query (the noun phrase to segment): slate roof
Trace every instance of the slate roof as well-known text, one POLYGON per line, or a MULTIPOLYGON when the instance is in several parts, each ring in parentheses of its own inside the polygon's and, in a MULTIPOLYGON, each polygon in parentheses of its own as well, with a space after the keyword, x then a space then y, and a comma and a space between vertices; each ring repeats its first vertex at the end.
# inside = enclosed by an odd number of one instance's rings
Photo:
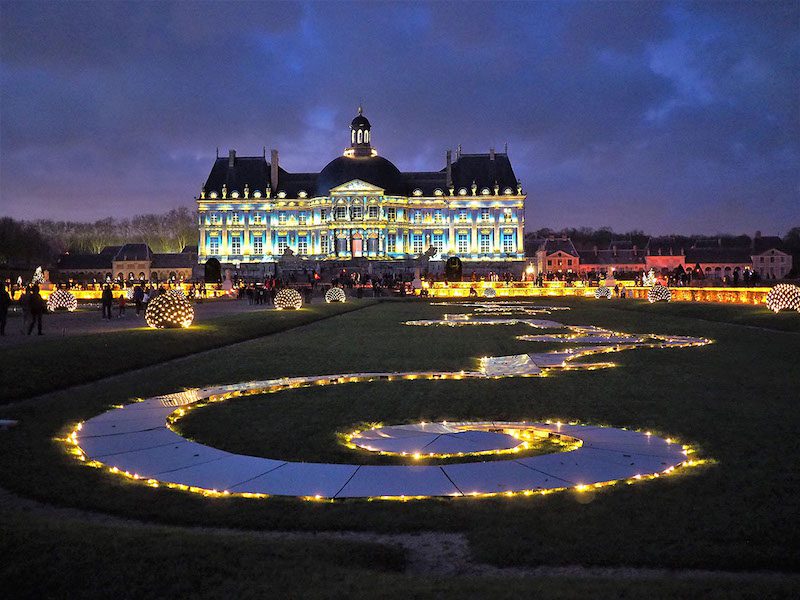
POLYGON ((742 247, 726 248, 722 247, 708 248, 698 248, 697 247, 687 249, 685 258, 687 264, 708 263, 751 263, 751 249, 748 247, 742 247))
MULTIPOLYGON (((320 173, 292 173, 278 167, 278 189, 272 192, 285 191, 288 198, 297 198, 300 191, 304 191, 311 197, 327 195, 330 188, 354 179, 360 179, 384 189, 390 194, 411 196, 414 189, 420 189, 425 196, 433 196, 436 188, 440 189, 447 195, 446 167, 439 171, 413 172, 401 172, 389 161, 382 157, 341 157, 332 160, 320 173)), ((517 180, 507 154, 495 152, 493 160, 490 154, 463 154, 450 166, 456 195, 459 189, 466 188, 471 195, 471 187, 474 181, 479 193, 484 187, 494 191, 494 186, 499 185, 501 195, 504 189, 511 188, 516 194, 517 180)), ((231 167, 229 157, 217 158, 214 163, 204 186, 207 196, 213 191, 217 192, 221 201, 222 186, 226 185, 229 199, 233 191, 238 191, 242 200, 245 184, 249 186, 251 194, 257 190, 264 193, 270 185, 270 165, 264 157, 244 157, 236 156, 231 167)))
POLYGON ((142 261, 151 260, 152 252, 147 244, 124 244, 113 257, 113 261, 142 261))
POLYGON ((644 250, 618 249, 615 253, 613 249, 605 249, 596 251, 596 254, 594 250, 580 252, 580 263, 583 265, 600 265, 631 264, 644 265, 645 261, 645 255, 644 250))
POLYGON ((577 257, 579 256, 578 252, 570 239, 557 238, 553 239, 538 239, 525 242, 525 251, 527 256, 533 256, 540 251, 544 251, 546 255, 550 255, 560 251, 566 254, 577 257))
POLYGON ((754 238, 753 243, 753 254, 760 254, 773 249, 782 250, 783 246, 783 242, 781 238, 777 236, 763 236, 754 238))
POLYGON ((192 255, 188 253, 172 254, 159 254, 157 253, 152 255, 151 269, 164 268, 192 268, 196 261, 192 255))
POLYGON ((102 270, 111 271, 112 267, 112 259, 110 255, 106 254, 68 254, 61 255, 57 261, 57 268, 61 270, 102 270))

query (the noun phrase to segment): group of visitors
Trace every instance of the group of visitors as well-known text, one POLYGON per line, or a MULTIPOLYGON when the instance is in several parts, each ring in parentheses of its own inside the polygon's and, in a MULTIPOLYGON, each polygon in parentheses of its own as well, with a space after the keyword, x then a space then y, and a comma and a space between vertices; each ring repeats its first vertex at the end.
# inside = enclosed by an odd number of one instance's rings
MULTIPOLYGON (((48 309, 45 301, 40 294, 40 289, 38 285, 33 284, 27 286, 19 297, 18 302, 21 309, 23 318, 22 327, 22 333, 32 334, 34 327, 37 327, 37 335, 43 335, 42 326, 42 318, 48 309)), ((6 332, 7 318, 8 312, 12 302, 11 296, 7 290, 4 282, 0 282, 0 335, 5 336, 6 332)))

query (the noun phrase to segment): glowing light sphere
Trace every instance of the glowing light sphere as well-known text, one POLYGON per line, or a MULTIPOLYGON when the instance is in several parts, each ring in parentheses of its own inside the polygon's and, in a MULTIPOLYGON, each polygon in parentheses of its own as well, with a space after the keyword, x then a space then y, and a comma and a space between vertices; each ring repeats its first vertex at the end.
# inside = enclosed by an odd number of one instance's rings
POLYGON ((300 308, 303 303, 301 294, 297 290, 290 288, 284 288, 277 292, 274 300, 275 308, 279 310, 296 310, 300 308))
POLYGON ((128 287, 126 291, 126 299, 131 301, 134 300, 134 293, 135 291, 133 287, 128 287))
POLYGON ((492 298, 496 297, 497 293, 495 289, 492 287, 488 287, 484 289, 483 296, 487 298, 492 298))
POLYGON ((769 310, 777 313, 782 310, 795 310, 800 311, 800 287, 788 284, 778 284, 771 289, 766 298, 766 304, 769 310))
POLYGON ((331 287, 325 294, 325 300, 327 303, 338 302, 346 302, 346 295, 343 289, 338 287, 331 287))
POLYGON ((595 298, 599 299, 602 298, 609 299, 613 296, 610 288, 606 286, 600 286, 594 291, 595 298))
POLYGON ((54 291, 49 297, 47 301, 47 308, 49 311, 64 310, 71 312, 77 308, 77 300, 75 296, 68 291, 59 289, 54 291))
POLYGON ((648 300, 650 303, 661 302, 669 302, 671 299, 671 293, 668 287, 664 286, 660 284, 655 284, 648 292, 648 300))
POLYGON ((194 317, 194 311, 191 303, 180 296, 172 293, 166 293, 156 296, 148 302, 145 314, 145 320, 150 327, 159 329, 170 328, 187 328, 192 324, 194 317))

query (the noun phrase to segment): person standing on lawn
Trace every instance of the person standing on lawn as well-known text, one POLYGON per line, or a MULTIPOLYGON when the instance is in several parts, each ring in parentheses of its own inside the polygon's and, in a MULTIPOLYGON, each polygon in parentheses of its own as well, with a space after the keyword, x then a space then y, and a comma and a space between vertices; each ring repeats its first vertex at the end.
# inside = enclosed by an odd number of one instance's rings
POLYGON ((30 323, 28 327, 28 335, 31 335, 34 325, 37 325, 38 335, 43 335, 42 328, 42 317, 46 309, 46 304, 39 292, 39 285, 34 285, 31 292, 28 297, 28 301, 30 314, 30 323))
POLYGON ((104 287, 101 298, 102 312, 102 318, 107 318, 110 320, 112 317, 113 294, 108 283, 104 287))
POLYGON ((4 282, 0 282, 0 335, 4 336, 7 319, 8 310, 11 303, 11 298, 8 292, 6 291, 4 282))

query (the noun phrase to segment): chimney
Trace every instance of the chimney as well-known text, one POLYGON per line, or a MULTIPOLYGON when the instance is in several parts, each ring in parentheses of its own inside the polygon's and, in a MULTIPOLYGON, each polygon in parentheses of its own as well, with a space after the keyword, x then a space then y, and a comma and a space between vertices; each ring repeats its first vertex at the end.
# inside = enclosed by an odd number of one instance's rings
POLYGON ((490 148, 490 152, 489 153, 491 162, 495 160, 495 150, 494 148, 490 148))
POLYGON ((229 152, 228 168, 230 169, 234 168, 235 164, 236 153, 235 149, 230 149, 229 152))
POLYGON ((447 188, 452 187, 452 152, 449 148, 446 152, 446 184, 447 188))
POLYGON ((597 256, 598 254, 598 246, 596 245, 593 246, 594 255, 597 256))
POLYGON ((279 167, 278 154, 278 149, 271 149, 271 161, 270 165, 271 169, 271 176, 270 181, 273 192, 277 192, 278 180, 278 171, 279 167))
POLYGON ((461 157, 462 152, 462 148, 461 144, 458 144, 457 149, 457 153, 456 157, 458 161, 461 157))

